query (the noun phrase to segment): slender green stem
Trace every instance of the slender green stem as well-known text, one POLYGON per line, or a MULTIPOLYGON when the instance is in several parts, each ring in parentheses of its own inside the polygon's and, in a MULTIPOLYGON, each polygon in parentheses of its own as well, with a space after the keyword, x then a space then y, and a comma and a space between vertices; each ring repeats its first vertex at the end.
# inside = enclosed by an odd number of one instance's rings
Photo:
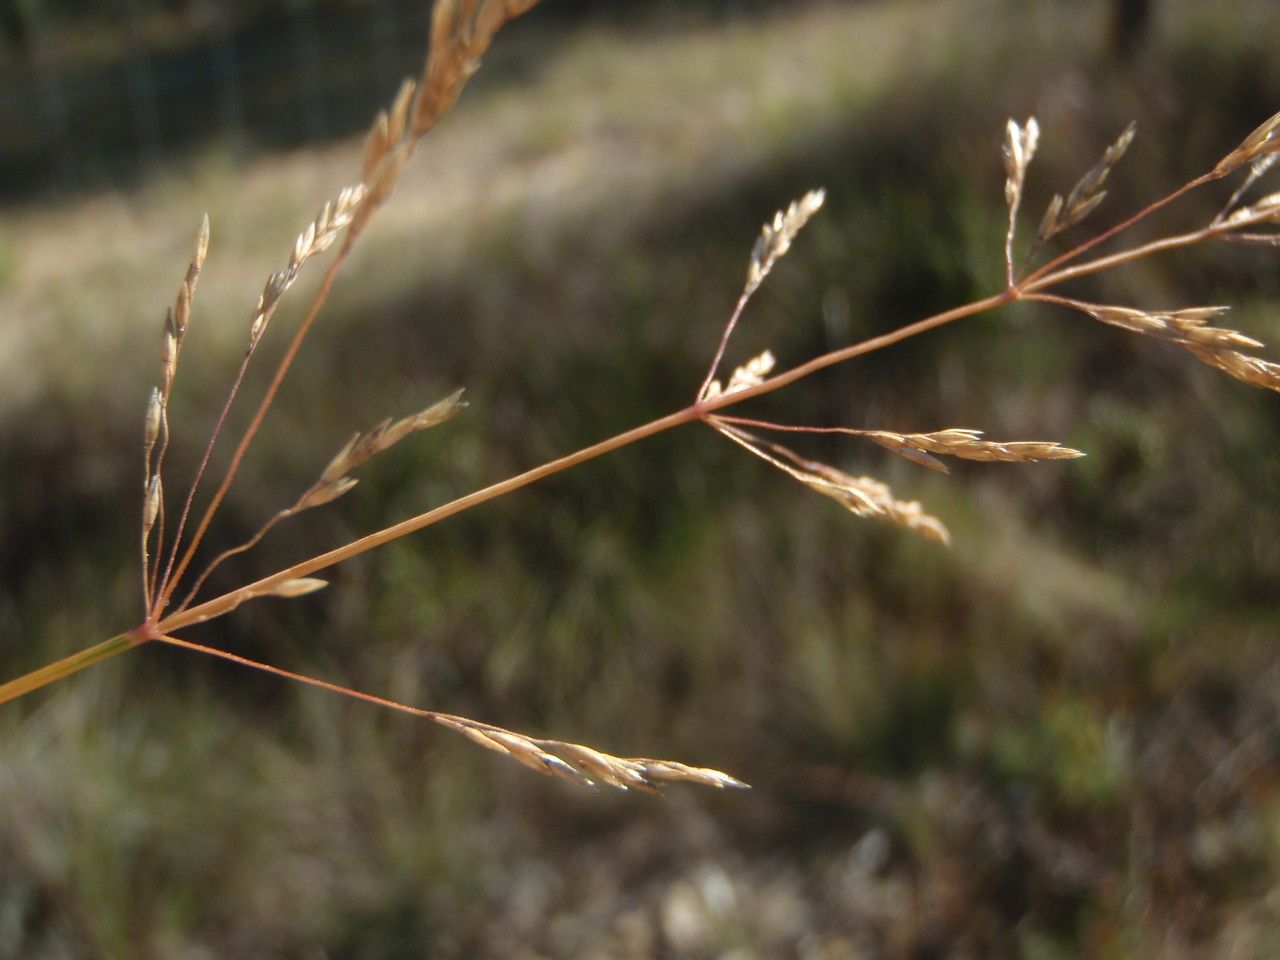
POLYGON ((16 699, 28 693, 73 674, 141 644, 148 638, 137 631, 130 631, 116 636, 6 683, 0 685, 0 704, 16 699))

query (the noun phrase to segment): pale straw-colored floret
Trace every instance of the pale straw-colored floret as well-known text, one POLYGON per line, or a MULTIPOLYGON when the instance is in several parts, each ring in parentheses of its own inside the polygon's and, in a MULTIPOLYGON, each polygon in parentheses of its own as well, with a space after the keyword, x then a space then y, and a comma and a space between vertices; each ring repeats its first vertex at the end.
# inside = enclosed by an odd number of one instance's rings
POLYGON ((945 473, 947 468, 928 454, 951 456, 963 459, 986 462, 1034 462, 1048 460, 1074 459, 1085 455, 1081 451, 1046 441, 1018 441, 1002 442, 985 440, 981 431, 958 428, 950 428, 927 433, 901 433, 879 430, 860 431, 861 435, 887 448, 945 473), (922 459, 917 454, 924 454, 928 458, 922 459))
POLYGON ((753 290, 759 286, 778 260, 790 249, 791 244, 802 228, 823 205, 825 198, 825 190, 814 190, 807 193, 800 199, 791 203, 785 211, 778 211, 771 222, 765 224, 752 252, 748 269, 747 290, 753 290))
POLYGON ((949 533, 941 521, 927 513, 919 502, 898 500, 887 485, 870 477, 854 477, 830 466, 802 458, 788 448, 763 439, 715 418, 708 420, 722 434, 790 476, 816 491, 835 500, 856 516, 877 520, 908 530, 926 538, 946 545, 950 543, 949 533))
POLYGON ((622 758, 579 744, 531 737, 492 725, 449 714, 434 714, 432 718, 442 725, 461 733, 479 745, 512 758, 534 771, 589 785, 603 784, 623 790, 635 789, 647 792, 657 792, 662 782, 683 781, 721 789, 730 788, 745 789, 747 784, 719 770, 692 766, 673 761, 644 758, 622 758))

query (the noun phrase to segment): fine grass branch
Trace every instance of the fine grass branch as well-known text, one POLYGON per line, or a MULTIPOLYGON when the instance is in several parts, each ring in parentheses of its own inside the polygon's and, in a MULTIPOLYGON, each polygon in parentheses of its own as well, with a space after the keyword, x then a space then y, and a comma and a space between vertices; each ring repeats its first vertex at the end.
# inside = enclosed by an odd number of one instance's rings
POLYGON ((449 111, 503 24, 534 7, 539 0, 439 0, 434 8, 428 53, 419 78, 405 81, 390 106, 376 116, 366 139, 359 182, 342 190, 297 237, 286 265, 268 278, 249 324, 245 353, 170 532, 166 536, 163 464, 171 439, 168 408, 201 268, 209 247, 209 222, 202 220, 190 265, 162 330, 161 384, 149 396, 144 418, 144 474, 140 548, 143 618, 134 628, 0 686, 0 703, 16 699, 129 649, 154 642, 213 657, 440 724, 539 772, 576 781, 651 792, 667 781, 685 781, 718 788, 746 786, 726 773, 673 761, 617 757, 584 745, 532 737, 487 723, 401 703, 189 641, 177 632, 225 615, 259 597, 299 598, 328 586, 315 573, 598 457, 677 427, 701 422, 746 451, 860 517, 896 526, 944 545, 951 540, 945 525, 918 502, 899 499, 885 483, 812 460, 763 434, 836 434, 873 443, 931 469, 948 472, 942 457, 1011 464, 1073 459, 1084 453, 1048 440, 992 441, 972 427, 911 431, 781 423, 722 413, 727 408, 782 389, 821 370, 1022 299, 1055 305, 1141 336, 1159 339, 1247 384, 1280 392, 1280 365, 1256 355, 1262 344, 1247 334, 1216 324, 1226 307, 1149 308, 1091 303, 1051 291, 1073 280, 1155 255, 1214 241, 1280 246, 1280 192, 1247 204, 1243 198, 1267 173, 1280 149, 1280 112, 1265 122, 1213 167, 1133 214, 1033 267, 1040 251, 1086 221, 1103 204, 1105 184, 1135 136, 1131 124, 1066 194, 1055 194, 1021 263, 1014 252, 1025 181, 1041 137, 1037 120, 1008 121, 1003 147, 1008 225, 1004 233, 1004 283, 990 295, 774 372, 776 357, 768 350, 736 367, 722 383, 718 373, 751 298, 823 205, 825 192, 812 190, 767 221, 748 257, 746 278, 692 404, 299 562, 251 583, 200 602, 199 593, 214 569, 255 547, 279 522, 338 500, 356 484, 351 471, 413 434, 445 423, 464 407, 459 391, 408 417, 387 419, 347 442, 294 502, 273 514, 250 539, 214 557, 197 575, 191 567, 277 394, 358 240, 384 203, 423 136, 449 111), (247 369, 278 307, 308 261, 336 245, 335 254, 189 539, 184 539, 202 480, 247 369), (1249 173, 1209 224, 1090 259, 1084 255, 1189 193, 1245 169, 1249 173), (171 609, 173 598, 184 587, 184 599, 171 609))

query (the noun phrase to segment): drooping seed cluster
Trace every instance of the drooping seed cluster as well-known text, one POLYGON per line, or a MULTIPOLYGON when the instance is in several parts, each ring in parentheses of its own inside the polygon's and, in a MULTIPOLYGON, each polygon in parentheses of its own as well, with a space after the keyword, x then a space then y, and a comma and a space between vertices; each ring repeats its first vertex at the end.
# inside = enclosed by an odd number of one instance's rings
POLYGON ((691 766, 674 761, 617 757, 580 744, 533 738, 492 725, 448 714, 433 714, 435 721, 462 734, 481 746, 508 756, 534 771, 592 786, 601 783, 623 790, 633 789, 651 793, 658 792, 663 782, 688 782, 721 789, 729 788, 746 789, 749 785, 719 770, 691 766))
POLYGON ((950 543, 949 533, 941 521, 925 512, 920 502, 897 499, 888 486, 868 476, 855 477, 828 465, 805 459, 786 447, 763 439, 713 416, 708 422, 726 437, 810 488, 835 500, 856 516, 881 521, 907 530, 945 545, 950 543))
POLYGON ((1077 309, 1102 322, 1142 335, 1158 338, 1185 348, 1198 359, 1249 385, 1280 391, 1280 364, 1240 352, 1243 350, 1257 350, 1264 346, 1261 342, 1233 329, 1208 325, 1208 321, 1226 313, 1229 308, 1224 306, 1195 307, 1169 311, 1145 311, 1125 307, 1093 304, 1056 297, 1054 301, 1077 309))
POLYGON ((961 428, 949 428, 940 431, 906 434, 880 430, 856 431, 861 435, 884 447, 940 472, 948 472, 946 466, 930 455, 953 456, 962 459, 986 462, 1030 462, 1071 459, 1085 456, 1081 451, 1046 441, 1023 441, 1001 442, 985 440, 981 431, 961 428))

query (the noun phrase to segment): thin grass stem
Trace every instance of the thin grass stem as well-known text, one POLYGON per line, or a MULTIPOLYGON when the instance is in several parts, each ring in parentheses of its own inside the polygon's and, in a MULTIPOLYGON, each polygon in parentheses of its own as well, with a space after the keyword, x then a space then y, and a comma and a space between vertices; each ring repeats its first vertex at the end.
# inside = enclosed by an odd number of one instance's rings
POLYGON ((1099 234, 1081 243, 1044 264, 1019 282, 1018 286, 1023 289, 1027 289, 1029 284, 1035 284, 1042 278, 1050 274, 1057 268, 1079 257, 1089 250, 1135 225, 1153 213, 1178 199, 1200 186, 1219 179, 1221 175, 1210 171, 1188 182, 1169 194, 1149 204, 1130 217, 1099 234))
POLYGON ((327 299, 335 281, 352 248, 354 235, 348 234, 337 254, 329 265, 309 309, 280 361, 264 396, 234 453, 222 480, 205 511, 189 545, 165 585, 156 598, 157 609, 163 609, 193 558, 213 518, 229 490, 248 448, 259 429, 306 336, 327 299))
POLYGON ((19 698, 33 691, 64 678, 141 644, 146 641, 145 635, 134 630, 113 637, 8 682, 0 685, 0 704, 19 698))
POLYGON ((437 712, 417 708, 385 698, 362 692, 334 683, 290 671, 222 650, 163 634, 153 637, 158 642, 225 660, 263 672, 394 710, 421 718, 432 719, 442 715, 437 712))
POLYGON ((233 404, 243 383, 249 365, 259 340, 255 339, 246 351, 231 387, 217 419, 187 493, 175 532, 163 576, 159 577, 158 596, 154 607, 148 607, 152 618, 160 616, 167 601, 165 589, 171 578, 185 528, 198 489, 206 472, 215 446, 233 404))

